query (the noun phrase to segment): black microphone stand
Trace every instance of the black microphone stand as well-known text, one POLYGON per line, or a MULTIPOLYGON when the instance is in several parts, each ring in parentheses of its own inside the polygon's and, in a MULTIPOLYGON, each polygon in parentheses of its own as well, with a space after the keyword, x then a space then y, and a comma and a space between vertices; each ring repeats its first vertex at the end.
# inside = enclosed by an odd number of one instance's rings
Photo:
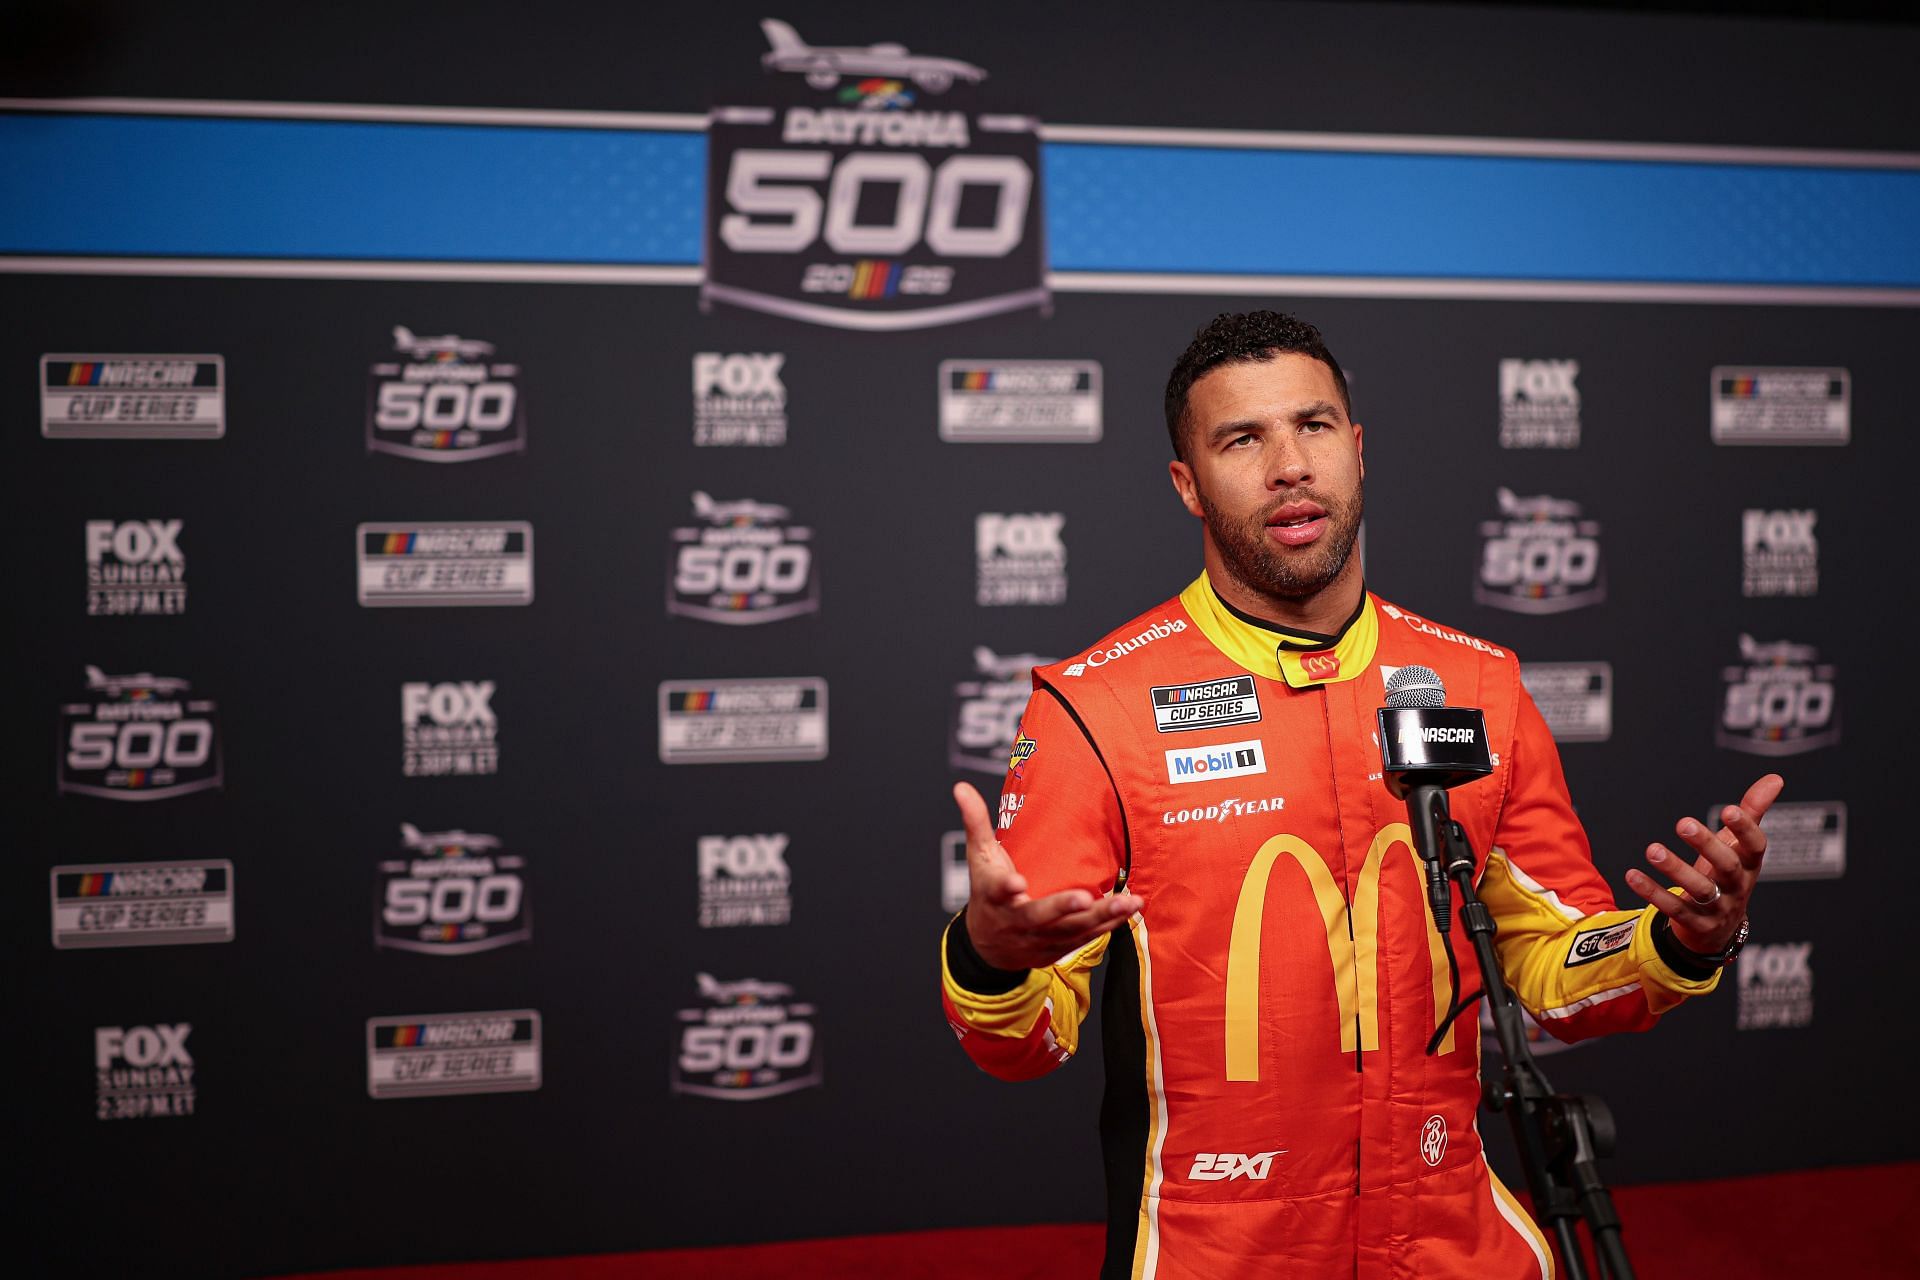
MULTIPOLYGON (((1610 1111, 1598 1097, 1555 1093, 1541 1072, 1529 1046, 1519 1005, 1503 976, 1493 944, 1496 924, 1474 886, 1475 856, 1462 827, 1452 820, 1445 788, 1431 785, 1412 788, 1408 796, 1418 852, 1428 862, 1431 882, 1436 870, 1450 878, 1460 894, 1460 917, 1473 943, 1482 983, 1481 993, 1490 1008, 1504 1064, 1500 1079, 1483 1079, 1483 1097, 1489 1109, 1508 1113, 1537 1217, 1553 1229, 1569 1280, 1586 1280, 1588 1271, 1575 1220, 1585 1219, 1604 1280, 1632 1280, 1633 1272, 1622 1241, 1620 1220, 1597 1168, 1597 1158, 1613 1153, 1615 1129, 1610 1111)), ((1436 912, 1436 925, 1452 954, 1446 913, 1436 912)))

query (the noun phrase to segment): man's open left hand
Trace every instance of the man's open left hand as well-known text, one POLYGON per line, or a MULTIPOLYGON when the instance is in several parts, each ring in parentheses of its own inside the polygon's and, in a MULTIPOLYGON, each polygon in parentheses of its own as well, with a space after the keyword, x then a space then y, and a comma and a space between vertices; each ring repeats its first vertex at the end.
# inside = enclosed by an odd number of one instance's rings
POLYGON ((1724 950, 1747 915, 1748 904, 1768 844, 1759 823, 1785 786, 1779 774, 1767 774, 1751 785, 1738 806, 1728 806, 1721 812, 1722 828, 1714 833, 1696 819, 1683 818, 1675 825, 1676 834, 1698 855, 1689 862, 1658 842, 1647 847, 1646 861, 1682 891, 1675 895, 1644 871, 1636 869, 1626 872, 1627 885, 1667 916, 1675 940, 1690 951, 1709 956, 1724 950))

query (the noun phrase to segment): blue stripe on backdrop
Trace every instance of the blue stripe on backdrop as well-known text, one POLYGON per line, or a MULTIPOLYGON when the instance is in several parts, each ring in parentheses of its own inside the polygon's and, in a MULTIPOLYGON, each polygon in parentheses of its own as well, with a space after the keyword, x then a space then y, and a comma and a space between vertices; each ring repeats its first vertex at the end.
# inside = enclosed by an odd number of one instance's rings
MULTIPOLYGON (((1054 142, 1044 145, 1052 270, 1882 286, 1920 286, 1920 172, 1767 165, 1191 148, 1054 142)), ((691 265, 699 263, 706 140, 701 134, 626 130, 15 113, 0 118, 0 253, 691 265)))
POLYGON ((576 129, 107 116, 13 115, 0 120, 0 250, 20 253, 517 262, 699 263, 706 140, 698 134, 576 129))

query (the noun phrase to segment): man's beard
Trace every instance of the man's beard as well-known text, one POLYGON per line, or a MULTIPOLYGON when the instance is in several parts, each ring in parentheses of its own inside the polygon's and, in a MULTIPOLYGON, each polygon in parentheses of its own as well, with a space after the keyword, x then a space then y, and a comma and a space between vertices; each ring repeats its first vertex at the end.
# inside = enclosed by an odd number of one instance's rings
POLYGON ((1274 542, 1267 532, 1268 511, 1261 512, 1244 521, 1231 521, 1201 490, 1197 493, 1210 531, 1229 572, 1246 587, 1274 598, 1297 600, 1313 597, 1337 579, 1346 565, 1358 535, 1364 508, 1363 493, 1357 487, 1350 501, 1340 502, 1310 490, 1286 494, 1281 502, 1314 501, 1326 511, 1327 530, 1319 540, 1302 550, 1291 550, 1274 542))

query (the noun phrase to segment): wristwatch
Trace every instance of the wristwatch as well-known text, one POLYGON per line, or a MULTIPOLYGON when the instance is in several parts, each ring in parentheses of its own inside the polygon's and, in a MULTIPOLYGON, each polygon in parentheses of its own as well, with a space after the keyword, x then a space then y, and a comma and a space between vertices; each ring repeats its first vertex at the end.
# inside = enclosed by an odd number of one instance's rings
POLYGON ((1662 914, 1656 921, 1656 950, 1665 950, 1657 945, 1663 941, 1676 950, 1680 956, 1702 969, 1717 970, 1732 962, 1741 952, 1750 937, 1750 919, 1743 918, 1729 942, 1723 949, 1714 953, 1701 953, 1688 948, 1673 935, 1669 919, 1662 914))

